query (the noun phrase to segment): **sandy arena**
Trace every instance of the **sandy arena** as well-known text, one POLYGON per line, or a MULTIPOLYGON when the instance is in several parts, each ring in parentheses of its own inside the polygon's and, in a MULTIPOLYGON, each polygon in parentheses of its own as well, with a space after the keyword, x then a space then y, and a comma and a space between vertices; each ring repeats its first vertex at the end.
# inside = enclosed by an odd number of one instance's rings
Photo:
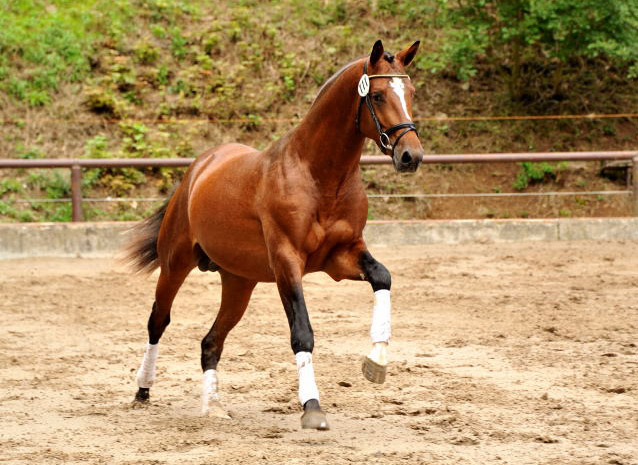
POLYGON ((219 275, 193 271, 176 299, 169 328, 161 341, 157 378, 149 406, 134 406, 135 374, 146 346, 146 328, 156 277, 135 276, 110 260, 46 259, 0 261, 0 314, 3 320, 0 341, 0 463, 21 464, 209 464, 260 463, 553 464, 638 464, 638 243, 629 241, 450 245, 372 249, 373 254, 393 273, 393 336, 388 380, 381 386, 368 383, 360 373, 360 357, 369 350, 368 336, 373 296, 368 283, 334 282, 324 275, 309 275, 303 282, 315 334, 315 368, 323 406, 333 429, 327 432, 300 430, 296 372, 285 315, 273 284, 259 284, 244 318, 228 338, 219 368, 222 400, 232 415, 232 421, 198 416, 200 388, 199 343, 213 321, 220 297, 219 275))

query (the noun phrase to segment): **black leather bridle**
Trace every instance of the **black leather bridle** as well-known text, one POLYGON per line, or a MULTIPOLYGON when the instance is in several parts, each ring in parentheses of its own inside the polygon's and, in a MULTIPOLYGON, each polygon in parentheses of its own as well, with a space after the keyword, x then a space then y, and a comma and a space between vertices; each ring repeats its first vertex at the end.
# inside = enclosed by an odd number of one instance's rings
POLYGON ((367 67, 368 63, 366 59, 363 70, 363 74, 359 82, 358 90, 360 97, 357 113, 355 121, 357 130, 361 132, 360 127, 360 116, 362 104, 365 101, 379 134, 379 142, 385 153, 389 155, 394 156, 394 149, 404 135, 411 131, 413 131, 419 135, 414 122, 402 122, 383 130, 382 126, 375 112, 369 91, 369 80, 377 78, 396 78, 409 79, 408 74, 389 74, 367 75, 367 67), (392 145, 389 136, 402 129, 404 129, 395 140, 392 145))

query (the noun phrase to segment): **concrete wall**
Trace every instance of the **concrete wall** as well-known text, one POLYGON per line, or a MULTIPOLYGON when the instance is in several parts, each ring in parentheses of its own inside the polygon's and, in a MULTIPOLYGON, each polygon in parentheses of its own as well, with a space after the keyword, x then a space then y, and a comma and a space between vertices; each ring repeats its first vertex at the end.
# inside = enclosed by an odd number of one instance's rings
POLYGON ((101 257, 114 255, 126 243, 128 232, 135 223, 125 222, 106 222, 102 223, 38 223, 0 224, 0 259, 47 256, 54 257, 101 257))
MULTIPOLYGON (((573 240, 638 240, 638 218, 590 218, 584 219, 502 220, 436 220, 414 221, 369 221, 364 234, 369 246, 389 246, 445 243, 449 244, 473 242, 485 243, 496 242, 573 240)), ((102 222, 98 223, 0 223, 0 259, 50 256, 55 257, 105 257, 117 255, 130 237, 130 230, 136 223, 126 222, 102 222)))

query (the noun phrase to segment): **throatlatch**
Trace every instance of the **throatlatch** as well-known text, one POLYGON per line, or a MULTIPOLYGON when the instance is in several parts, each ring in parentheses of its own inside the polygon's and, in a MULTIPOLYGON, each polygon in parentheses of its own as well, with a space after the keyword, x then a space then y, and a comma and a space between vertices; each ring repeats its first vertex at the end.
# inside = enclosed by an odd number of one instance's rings
POLYGON ((364 64, 363 73, 358 85, 358 92, 361 98, 360 99, 355 122, 357 130, 360 130, 360 116, 362 104, 365 101, 379 134, 379 140, 384 152, 389 155, 394 156, 394 149, 404 135, 411 131, 418 132, 414 123, 409 121, 396 124, 384 130, 377 116, 369 93, 370 87, 370 80, 377 78, 394 78, 409 79, 408 74, 388 74, 368 75, 367 70, 368 60, 364 64), (390 141, 390 135, 402 129, 404 129, 395 140, 392 145, 390 141))

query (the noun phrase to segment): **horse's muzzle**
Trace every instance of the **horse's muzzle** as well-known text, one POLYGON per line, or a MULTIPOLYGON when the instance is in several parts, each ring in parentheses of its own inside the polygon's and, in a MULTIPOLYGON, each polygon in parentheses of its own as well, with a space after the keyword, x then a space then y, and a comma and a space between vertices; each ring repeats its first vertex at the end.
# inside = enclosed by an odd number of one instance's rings
POLYGON ((396 153, 393 158, 393 162, 395 169, 399 172, 415 172, 420 164, 422 160, 423 156, 423 151, 419 150, 412 151, 410 150, 404 150, 400 155, 396 153))

